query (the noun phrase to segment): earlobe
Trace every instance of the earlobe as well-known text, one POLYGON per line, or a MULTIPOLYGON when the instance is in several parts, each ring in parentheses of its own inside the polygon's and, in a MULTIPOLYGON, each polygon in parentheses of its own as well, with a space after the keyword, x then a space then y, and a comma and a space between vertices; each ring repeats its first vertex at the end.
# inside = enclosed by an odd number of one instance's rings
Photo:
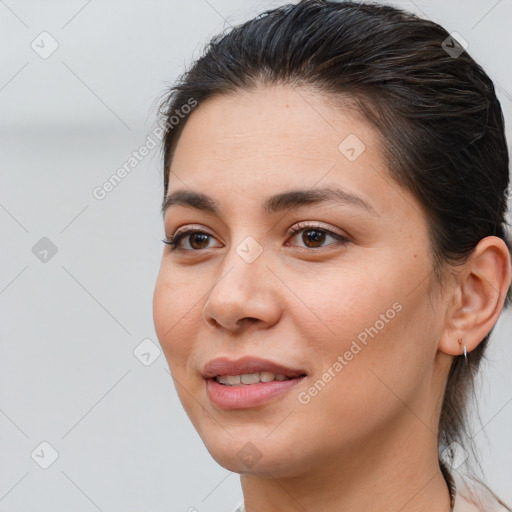
POLYGON ((463 353, 464 356, 467 361, 467 349, 466 344, 464 344, 462 339, 461 337, 458 341, 459 345, 462 347, 463 353))
POLYGON ((465 263, 457 268, 457 282, 450 307, 447 312, 447 323, 439 344, 439 350, 447 354, 455 356, 464 354, 464 347, 468 353, 474 350, 490 331, 498 319, 503 307, 509 285, 511 281, 511 269, 510 254, 507 246, 503 240, 494 236, 490 236, 483 239, 478 243, 470 257, 465 263))

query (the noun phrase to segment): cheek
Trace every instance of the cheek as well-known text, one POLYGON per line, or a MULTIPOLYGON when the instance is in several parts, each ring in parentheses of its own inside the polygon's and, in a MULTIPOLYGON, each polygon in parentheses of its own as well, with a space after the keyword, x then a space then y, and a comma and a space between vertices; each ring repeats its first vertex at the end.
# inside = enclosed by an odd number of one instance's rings
POLYGON ((156 333, 171 370, 183 370, 192 346, 192 334, 201 320, 200 297, 196 297, 192 290, 179 280, 172 280, 166 277, 161 271, 156 283, 153 298, 153 317, 156 333))
POLYGON ((343 351, 349 349, 351 341, 357 339, 363 343, 386 330, 390 324, 394 323, 402 307, 400 301, 404 299, 395 291, 397 287, 388 280, 382 278, 382 274, 375 264, 364 269, 351 265, 315 273, 314 278, 305 280, 290 279, 294 284, 294 293, 302 302, 295 307, 290 303, 286 310, 292 314, 295 322, 309 339, 318 341, 313 348, 321 352, 343 351))
POLYGON ((310 284, 302 287, 297 293, 308 298, 308 305, 314 314, 304 315, 304 307, 300 308, 292 321, 300 326, 300 331, 309 344, 309 351, 318 361, 312 385, 318 382, 318 391, 311 390, 321 410, 337 404, 356 413, 359 418, 366 413, 369 405, 380 410, 382 405, 393 399, 393 395, 386 385, 404 397, 411 396, 413 388, 420 383, 428 369, 428 359, 435 355, 434 312, 425 291, 426 282, 412 293, 411 269, 405 263, 396 261, 384 265, 377 262, 362 273, 361 269, 336 273, 336 280, 319 280, 315 286, 310 284))
POLYGON ((201 318, 198 300, 191 296, 191 291, 187 290, 178 283, 172 283, 158 276, 153 298, 153 314, 155 330, 171 373, 178 396, 184 409, 192 420, 200 411, 193 412, 196 406, 196 397, 204 391, 204 384, 201 378, 192 377, 193 354, 195 334, 201 318))
POLYGON ((340 331, 335 340, 319 340, 323 347, 315 350, 315 355, 320 352, 321 365, 309 381, 304 393, 297 398, 298 407, 295 428, 309 432, 318 444, 320 438, 326 440, 325 450, 328 455, 334 441, 345 446, 356 446, 362 439, 370 440, 377 436, 385 424, 389 424, 404 412, 404 403, 409 403, 423 379, 422 370, 422 358, 419 351, 412 350, 410 340, 402 338, 403 328, 406 323, 403 316, 408 314, 405 307, 383 326, 375 320, 372 311, 366 312, 363 320, 340 323, 340 331))

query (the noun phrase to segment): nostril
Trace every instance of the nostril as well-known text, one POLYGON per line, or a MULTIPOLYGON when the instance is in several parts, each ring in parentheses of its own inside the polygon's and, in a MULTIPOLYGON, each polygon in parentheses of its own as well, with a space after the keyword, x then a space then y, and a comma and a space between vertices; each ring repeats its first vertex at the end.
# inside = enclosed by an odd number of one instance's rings
POLYGON ((222 325, 213 317, 212 317, 208 320, 208 324, 209 323, 215 327, 221 327, 222 325))
POLYGON ((237 330, 242 328, 242 327, 251 325, 261 321, 260 319, 253 317, 245 317, 236 321, 235 323, 230 326, 225 323, 222 323, 212 316, 208 317, 210 318, 204 320, 209 324, 214 327, 219 327, 228 328, 232 330, 237 330))
POLYGON ((260 319, 252 317, 244 317, 236 322, 237 329, 238 328, 242 328, 242 327, 254 324, 260 321, 260 319))
POLYGON ((259 321, 259 319, 254 317, 246 317, 239 321, 239 322, 254 323, 259 321))

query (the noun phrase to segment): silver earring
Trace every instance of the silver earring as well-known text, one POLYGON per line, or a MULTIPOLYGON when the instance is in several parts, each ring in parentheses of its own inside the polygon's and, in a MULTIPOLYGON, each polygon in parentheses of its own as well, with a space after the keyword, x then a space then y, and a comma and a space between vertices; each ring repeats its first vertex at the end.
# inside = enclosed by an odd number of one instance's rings
MULTIPOLYGON (((467 363, 467 349, 465 343, 463 346, 463 352, 466 363, 467 363)), ((458 340, 459 345, 462 345, 462 338, 458 340)))

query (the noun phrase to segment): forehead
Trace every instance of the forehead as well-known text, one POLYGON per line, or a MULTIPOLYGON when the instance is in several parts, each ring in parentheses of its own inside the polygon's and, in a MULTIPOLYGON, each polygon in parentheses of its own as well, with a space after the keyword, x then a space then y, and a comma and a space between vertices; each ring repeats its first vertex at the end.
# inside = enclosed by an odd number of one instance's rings
POLYGON ((241 91, 228 95, 216 96, 207 100, 196 108, 187 121, 174 155, 175 163, 185 151, 188 157, 207 158, 226 161, 235 158, 242 158, 263 160, 272 155, 281 155, 291 160, 312 159, 316 161, 332 161, 340 156, 338 146, 348 135, 358 133, 368 150, 378 142, 378 134, 362 118, 354 108, 334 109, 325 97, 311 92, 283 85, 284 86, 259 87, 249 91, 241 91), (237 152, 233 155, 226 153, 227 149, 237 152))
POLYGON ((187 121, 177 145, 171 167, 168 192, 184 186, 216 197, 220 201, 245 200, 262 202, 264 197, 292 188, 311 188, 319 186, 337 186, 367 198, 382 211, 399 208, 404 199, 411 203, 413 197, 399 197, 405 193, 390 176, 381 153, 380 138, 376 130, 351 107, 337 108, 322 95, 289 86, 271 86, 210 98, 196 108, 187 121))

